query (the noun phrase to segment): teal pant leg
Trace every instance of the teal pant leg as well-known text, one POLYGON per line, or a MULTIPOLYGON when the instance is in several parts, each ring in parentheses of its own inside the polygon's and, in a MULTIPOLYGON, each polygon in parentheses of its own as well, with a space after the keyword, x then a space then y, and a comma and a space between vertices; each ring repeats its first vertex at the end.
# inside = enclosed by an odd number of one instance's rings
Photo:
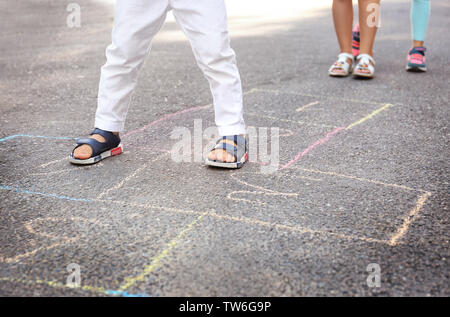
POLYGON ((430 0, 413 0, 411 12, 412 36, 413 40, 420 41, 425 41, 426 30, 427 28, 430 11, 430 0))

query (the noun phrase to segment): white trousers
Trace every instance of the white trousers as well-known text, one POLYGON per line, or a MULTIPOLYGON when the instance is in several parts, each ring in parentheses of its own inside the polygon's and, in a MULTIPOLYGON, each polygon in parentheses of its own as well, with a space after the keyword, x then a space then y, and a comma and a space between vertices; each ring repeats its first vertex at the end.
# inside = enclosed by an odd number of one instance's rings
POLYGON ((116 0, 115 19, 111 42, 106 51, 107 62, 101 69, 101 75, 98 96, 98 106, 96 114, 95 127, 108 131, 119 132, 124 131, 124 125, 132 94, 137 82, 138 72, 150 50, 152 39, 162 27, 168 11, 172 10, 178 24, 189 39, 194 55, 199 66, 208 80, 213 97, 216 124, 220 135, 230 135, 245 134, 245 124, 243 118, 242 87, 234 52, 230 46, 227 24, 227 18, 224 0, 116 0))

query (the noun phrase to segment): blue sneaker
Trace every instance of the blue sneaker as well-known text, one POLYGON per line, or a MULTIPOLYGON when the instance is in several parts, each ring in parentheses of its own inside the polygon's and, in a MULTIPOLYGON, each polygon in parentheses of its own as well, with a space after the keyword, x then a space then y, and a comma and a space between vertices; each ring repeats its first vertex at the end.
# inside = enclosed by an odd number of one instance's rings
POLYGON ((410 49, 410 50, 407 57, 407 63, 408 61, 406 68, 407 71, 418 72, 426 72, 427 70, 426 63, 426 59, 425 55, 426 49, 425 47, 414 47, 410 49))

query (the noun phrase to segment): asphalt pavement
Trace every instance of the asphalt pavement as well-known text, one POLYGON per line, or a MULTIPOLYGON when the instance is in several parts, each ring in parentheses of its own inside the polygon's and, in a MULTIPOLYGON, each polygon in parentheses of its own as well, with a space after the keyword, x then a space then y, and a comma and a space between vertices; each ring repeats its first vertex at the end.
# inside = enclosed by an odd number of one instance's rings
POLYGON ((177 141, 170 137, 177 127, 193 132, 200 122, 203 129, 215 125, 208 84, 197 67, 189 44, 171 18, 167 21, 141 71, 122 138, 126 153, 87 167, 71 166, 67 159, 76 138, 91 132, 96 108, 98 80, 113 21, 113 7, 109 2, 81 1, 81 28, 69 28, 66 24, 68 1, 18 1, 0 3, 0 296, 449 296, 449 126, 450 4, 444 0, 434 0, 426 43, 429 72, 422 74, 405 72, 406 54, 410 46, 409 0, 387 1, 382 3, 382 24, 375 43, 376 79, 330 78, 326 72, 338 54, 329 3, 291 11, 278 8, 272 19, 247 15, 241 12, 239 1, 230 1, 230 33, 243 81, 246 123, 252 130, 279 128, 279 160, 271 162, 277 167, 268 174, 261 152, 251 152, 251 161, 238 171, 209 168, 191 156, 188 162, 177 162, 172 152, 177 141), (67 284, 71 262, 80 268, 78 288, 67 284), (379 285, 373 277, 379 270, 379 285))

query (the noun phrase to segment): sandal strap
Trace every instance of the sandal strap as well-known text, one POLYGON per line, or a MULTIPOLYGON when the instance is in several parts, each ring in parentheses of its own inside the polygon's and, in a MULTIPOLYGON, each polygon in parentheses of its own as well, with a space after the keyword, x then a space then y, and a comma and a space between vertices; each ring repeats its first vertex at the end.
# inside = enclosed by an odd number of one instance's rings
POLYGON ((92 153, 91 157, 94 157, 106 151, 117 147, 120 143, 120 138, 111 132, 102 130, 97 128, 95 128, 93 132, 89 135, 99 134, 105 138, 105 142, 100 142, 92 138, 77 138, 76 143, 77 145, 72 152, 72 157, 75 150, 82 145, 89 145, 92 149, 92 153))
POLYGON ((229 136, 222 136, 221 139, 219 139, 218 143, 223 140, 230 140, 234 142, 235 144, 239 146, 239 144, 246 144, 246 138, 241 135, 233 135, 229 136))
POLYGON ((347 59, 349 59, 353 60, 354 56, 352 54, 348 53, 343 52, 345 53, 340 53, 338 56, 338 61, 345 61, 346 63, 347 59))
POLYGON ((410 54, 419 52, 420 54, 424 55, 426 51, 426 47, 420 46, 421 47, 417 46, 415 46, 411 48, 409 54, 410 52, 410 54))
POLYGON ((215 146, 214 149, 214 150, 221 149, 225 150, 228 153, 232 155, 236 156, 236 154, 238 149, 236 146, 223 142, 221 142, 215 146))
POLYGON ((98 128, 94 128, 94 130, 89 134, 92 135, 97 134, 103 136, 106 140, 111 139, 119 139, 119 144, 120 142, 120 138, 111 132, 103 130, 98 128))
POLYGON ((368 63, 366 64, 370 64, 367 62, 371 61, 374 66, 376 64, 375 61, 372 56, 371 56, 367 54, 361 54, 357 56, 357 60, 359 60, 361 61, 357 64, 359 64, 363 62, 368 63))

